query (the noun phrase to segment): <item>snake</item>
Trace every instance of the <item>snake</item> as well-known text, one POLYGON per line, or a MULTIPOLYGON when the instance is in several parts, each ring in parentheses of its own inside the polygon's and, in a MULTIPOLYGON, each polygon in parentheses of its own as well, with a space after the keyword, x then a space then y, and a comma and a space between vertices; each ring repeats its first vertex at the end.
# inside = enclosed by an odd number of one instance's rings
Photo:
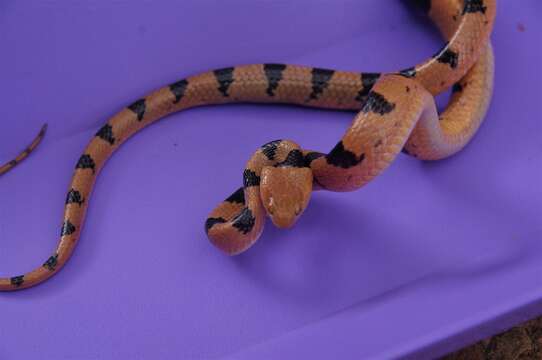
MULTIPOLYGON (((236 255, 250 248, 261 235, 267 216, 278 228, 292 227, 308 205, 312 191, 323 190, 343 192, 359 189, 384 171, 401 152, 422 160, 439 160, 455 154, 469 142, 480 126, 488 109, 493 90, 494 60, 490 37, 496 14, 496 0, 407 0, 423 10, 436 25, 446 42, 442 48, 428 59, 412 67, 392 73, 352 72, 312 67, 274 63, 243 65, 218 69, 187 77, 156 90, 132 103, 111 117, 96 133, 78 159, 65 201, 65 207, 59 241, 54 251, 43 264, 23 275, 0 278, 0 291, 24 289, 41 283, 59 271, 69 259, 80 237, 93 186, 102 167, 119 146, 140 130, 171 113, 203 105, 231 103, 282 103, 317 108, 357 112, 351 124, 337 144, 328 153, 305 149, 292 140, 276 140, 266 143, 253 154, 244 168, 241 186, 211 211, 204 225, 209 241, 228 255, 236 255), (445 109, 438 114, 433 96, 451 88, 451 96, 445 109)), ((30 154, 38 145, 45 134, 45 126, 32 143, 13 160, 0 167, 0 175, 5 174, 30 154)))

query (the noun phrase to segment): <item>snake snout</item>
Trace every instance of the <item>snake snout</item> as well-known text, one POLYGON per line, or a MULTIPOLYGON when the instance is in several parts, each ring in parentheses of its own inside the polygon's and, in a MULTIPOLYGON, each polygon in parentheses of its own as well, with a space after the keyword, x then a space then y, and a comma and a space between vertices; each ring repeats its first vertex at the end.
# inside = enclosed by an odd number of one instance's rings
POLYGON ((293 226, 308 204, 312 190, 313 177, 312 172, 309 168, 285 167, 263 167, 261 175, 260 193, 263 205, 275 226, 282 228, 288 228, 293 226))

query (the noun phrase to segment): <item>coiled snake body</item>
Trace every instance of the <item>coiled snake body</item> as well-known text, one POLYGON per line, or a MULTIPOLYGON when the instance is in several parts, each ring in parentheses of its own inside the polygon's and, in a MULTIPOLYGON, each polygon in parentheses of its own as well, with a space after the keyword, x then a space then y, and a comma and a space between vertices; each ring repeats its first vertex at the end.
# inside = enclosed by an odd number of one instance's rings
MULTIPOLYGON (((85 149, 77 164, 67 196, 59 243, 53 254, 38 268, 23 275, 0 279, 0 291, 6 291, 26 288, 42 282, 57 272, 68 260, 80 236, 89 199, 96 177, 107 160, 120 145, 139 130, 170 113, 196 106, 237 102, 283 103, 322 108, 359 111, 351 125, 336 146, 327 153, 302 149, 292 141, 280 140, 270 142, 258 149, 248 162, 243 174, 243 186, 216 207, 205 223, 205 229, 212 243, 229 254, 237 254, 249 248, 260 236, 267 214, 278 227, 291 227, 307 206, 312 190, 350 191, 359 188, 379 174, 391 163, 400 151, 424 160, 434 160, 450 156, 465 146, 475 133, 484 117, 491 97, 493 84, 493 53, 489 39, 496 11, 495 0, 410 0, 423 6, 448 42, 437 54, 421 64, 394 74, 358 73, 280 64, 260 64, 225 68, 192 76, 155 91, 119 112, 101 127, 85 149), (438 116, 433 96, 452 86, 454 91, 445 111, 438 116)), ((16 158, 0 168, 1 175, 14 167, 35 148, 45 133, 45 127, 29 148, 16 158)))

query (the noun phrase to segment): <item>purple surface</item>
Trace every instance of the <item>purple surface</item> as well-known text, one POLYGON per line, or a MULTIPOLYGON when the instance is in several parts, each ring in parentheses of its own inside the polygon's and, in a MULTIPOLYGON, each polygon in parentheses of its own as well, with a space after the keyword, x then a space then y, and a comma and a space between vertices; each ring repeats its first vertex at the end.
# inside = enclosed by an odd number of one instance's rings
MULTIPOLYGON (((542 6, 538 0, 501 1, 493 38, 497 61, 496 90, 486 121, 471 145, 452 159, 429 164, 401 155, 388 171, 362 190, 347 194, 317 193, 295 229, 280 232, 269 225, 259 243, 240 257, 226 258, 207 242, 202 223, 212 206, 239 185, 244 162, 259 145, 277 138, 290 138, 311 149, 328 150, 342 134, 354 114, 277 106, 240 105, 203 108, 176 114, 148 128, 124 145, 107 164, 97 183, 80 243, 67 267, 44 285, 18 293, 0 293, 0 359, 236 358, 332 358, 387 358, 410 355, 420 358, 436 356, 542 312, 542 192, 542 149, 540 45, 542 6)), ((16 170, 0 178, 0 276, 16 275, 42 263, 56 245, 65 195, 75 163, 88 140, 110 115, 152 89, 203 70, 243 63, 285 62, 349 70, 384 71, 404 68, 434 53, 441 41, 396 1, 367 0, 225 1, 161 1, 159 5, 146 0, 43 1, 0 1, 1 86, 0 159, 7 161, 33 137, 43 122, 47 121, 51 128, 40 149, 16 170)))

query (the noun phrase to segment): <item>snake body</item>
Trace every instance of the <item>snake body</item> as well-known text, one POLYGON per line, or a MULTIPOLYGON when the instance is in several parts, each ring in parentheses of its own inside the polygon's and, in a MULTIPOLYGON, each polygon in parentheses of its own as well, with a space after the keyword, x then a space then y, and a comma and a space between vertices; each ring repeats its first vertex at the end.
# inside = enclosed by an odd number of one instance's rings
MULTIPOLYGON (((68 260, 80 236, 91 192, 97 176, 106 161, 122 143, 143 128, 171 113, 197 106, 238 102, 283 103, 320 108, 358 111, 357 115, 339 142, 327 153, 303 149, 291 140, 276 140, 263 145, 249 160, 243 173, 243 185, 213 210, 205 223, 205 230, 212 243, 228 254, 237 254, 249 248, 260 236, 267 215, 279 228, 292 226, 308 204, 312 190, 351 191, 359 188, 381 173, 401 151, 424 160, 440 159, 454 154, 465 146, 477 130, 487 111, 493 88, 493 53, 489 38, 493 26, 496 9, 495 0, 417 0, 437 26, 448 42, 439 52, 425 62, 393 74, 349 72, 284 64, 258 64, 224 68, 185 78, 153 92, 129 105, 111 118, 99 129, 78 160, 67 196, 59 243, 53 254, 38 268, 23 275, 0 278, 0 291, 22 289, 41 283, 57 272, 68 260), (453 91, 449 104, 443 114, 437 114, 433 96, 451 87, 453 91)), ((0 168, 0 175, 12 168, 35 148, 44 134, 44 129, 24 154, 0 168)))

